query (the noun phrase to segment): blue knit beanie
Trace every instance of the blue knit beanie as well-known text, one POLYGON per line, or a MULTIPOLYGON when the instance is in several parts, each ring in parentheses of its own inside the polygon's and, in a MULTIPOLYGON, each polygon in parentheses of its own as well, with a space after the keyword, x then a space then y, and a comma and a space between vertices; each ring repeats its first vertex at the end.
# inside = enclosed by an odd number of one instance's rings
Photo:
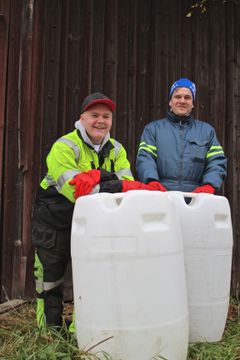
POLYGON ((187 88, 192 91, 193 101, 195 101, 196 91, 196 87, 194 83, 188 79, 186 78, 182 78, 178 80, 171 86, 170 92, 169 99, 171 99, 172 95, 176 88, 183 87, 187 88))

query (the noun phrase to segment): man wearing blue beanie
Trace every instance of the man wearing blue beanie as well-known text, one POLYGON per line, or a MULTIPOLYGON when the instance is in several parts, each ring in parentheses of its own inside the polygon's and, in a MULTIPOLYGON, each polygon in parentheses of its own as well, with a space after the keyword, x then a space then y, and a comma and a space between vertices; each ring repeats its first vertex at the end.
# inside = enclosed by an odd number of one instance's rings
POLYGON ((182 78, 178 80, 171 86, 170 93, 170 99, 171 99, 173 92, 178 88, 182 87, 187 88, 191 91, 193 99, 193 101, 195 101, 196 93, 196 87, 194 83, 188 79, 186 78, 182 78))
POLYGON ((181 78, 173 83, 170 89, 169 98, 169 104, 170 110, 163 119, 153 121, 145 126, 142 134, 137 157, 137 172, 139 180, 151 186, 157 190, 164 191, 169 190, 200 193, 201 192, 214 194, 219 190, 226 175, 227 161, 223 149, 218 140, 214 129, 209 123, 194 119, 192 112, 196 97, 196 86, 192 81, 186 78, 181 78))

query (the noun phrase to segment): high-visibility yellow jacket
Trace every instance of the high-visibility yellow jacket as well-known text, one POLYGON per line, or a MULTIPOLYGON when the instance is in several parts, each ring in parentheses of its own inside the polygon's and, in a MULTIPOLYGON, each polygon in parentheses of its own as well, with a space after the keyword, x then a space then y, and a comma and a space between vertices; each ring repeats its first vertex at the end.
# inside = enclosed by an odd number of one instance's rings
POLYGON ((78 129, 62 137, 56 141, 52 147, 50 152, 47 157, 47 162, 48 172, 40 184, 43 189, 46 189, 50 186, 54 186, 60 194, 64 195, 70 202, 76 202, 73 195, 74 191, 74 186, 69 185, 69 181, 78 173, 88 171, 88 170, 101 168, 115 173, 119 179, 134 180, 130 168, 130 164, 127 158, 126 152, 122 145, 114 139, 110 138, 100 151, 98 154, 91 146, 84 142, 78 129))
POLYGON ((60 138, 54 143, 47 157, 47 166, 48 170, 46 175, 41 182, 38 190, 34 207, 34 218, 39 220, 57 229, 66 228, 70 227, 75 200, 74 195, 75 188, 68 183, 76 174, 93 169, 103 169, 115 174, 117 179, 133 180, 133 176, 130 169, 130 164, 127 158, 126 152, 123 146, 114 139, 107 136, 103 145, 98 153, 91 144, 84 140, 78 128, 70 133, 60 138))

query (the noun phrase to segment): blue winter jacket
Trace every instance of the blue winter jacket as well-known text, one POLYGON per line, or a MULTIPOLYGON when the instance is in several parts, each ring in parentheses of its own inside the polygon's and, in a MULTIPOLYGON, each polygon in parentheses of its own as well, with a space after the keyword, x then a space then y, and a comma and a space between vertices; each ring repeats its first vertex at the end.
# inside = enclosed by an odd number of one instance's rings
POLYGON ((139 147, 137 158, 137 172, 139 180, 145 183, 155 180, 160 182, 169 190, 174 190, 190 192, 199 186, 206 184, 210 184, 218 191, 226 175, 227 161, 222 147, 219 143, 214 129, 210 124, 194 119, 191 115, 187 117, 181 117, 169 112, 164 119, 154 121, 145 126, 139 147))

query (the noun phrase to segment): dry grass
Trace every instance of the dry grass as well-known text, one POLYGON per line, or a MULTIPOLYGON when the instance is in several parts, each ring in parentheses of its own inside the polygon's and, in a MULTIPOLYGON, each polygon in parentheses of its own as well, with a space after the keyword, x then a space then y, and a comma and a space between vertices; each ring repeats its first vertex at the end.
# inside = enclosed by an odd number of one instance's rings
MULTIPOLYGON (((78 349, 76 338, 69 333, 65 327, 60 332, 53 328, 46 330, 39 330, 37 326, 35 308, 34 304, 28 303, 21 307, 6 314, 0 316, 0 360, 61 360, 100 360, 99 355, 78 349)), ((65 319, 70 320, 72 312, 72 305, 66 305, 65 310, 65 319)), ((101 352, 101 359, 111 360, 111 357, 101 352)))
MULTIPOLYGON (((31 302, 0 316, 0 359, 3 360, 96 360, 102 359, 117 360, 104 353, 99 354, 78 349, 76 338, 68 333, 67 329, 64 329, 60 332, 52 329, 41 331, 37 328, 35 317, 35 306, 31 302)), ((240 302, 232 301, 229 310, 227 325, 225 331, 224 336, 222 341, 218 343, 200 343, 189 347, 188 360, 240 360, 240 302)), ((72 305, 67 304, 65 307, 65 318, 70 320, 72 312, 72 305)), ((95 348, 90 351, 97 351, 97 343, 95 348)))

